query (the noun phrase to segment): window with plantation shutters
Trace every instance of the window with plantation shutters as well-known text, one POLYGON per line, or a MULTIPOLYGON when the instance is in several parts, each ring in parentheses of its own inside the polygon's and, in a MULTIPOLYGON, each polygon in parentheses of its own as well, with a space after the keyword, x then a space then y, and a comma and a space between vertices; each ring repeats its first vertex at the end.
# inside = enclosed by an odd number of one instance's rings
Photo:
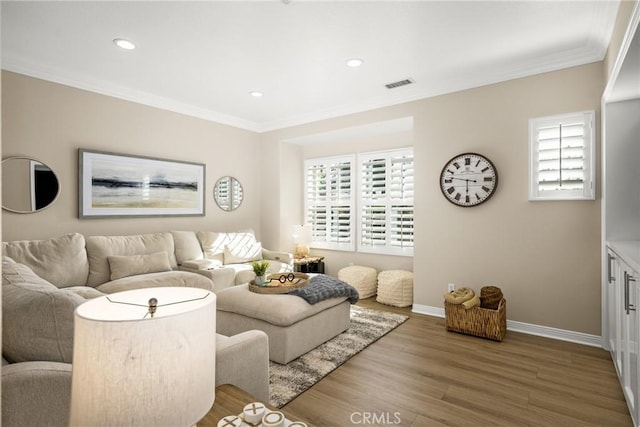
POLYGON ((583 199, 591 200, 595 199, 595 146, 594 111, 576 113, 556 116, 531 119, 529 128, 530 138, 530 177, 529 200, 560 200, 583 199))
POLYGON ((349 250, 355 250, 355 237, 353 225, 354 207, 354 155, 341 157, 305 160, 305 210, 306 222, 312 225, 312 246, 319 248, 349 250))
POLYGON ((312 225, 312 247, 363 252, 412 256, 414 241, 414 166, 412 149, 397 150, 328 158, 310 159, 305 161, 305 222, 312 225))
POLYGON ((359 173, 358 185, 359 189, 358 242, 358 251, 403 255, 413 255, 413 220, 414 216, 413 201, 413 151, 409 149, 374 153, 365 153, 358 155, 359 173))

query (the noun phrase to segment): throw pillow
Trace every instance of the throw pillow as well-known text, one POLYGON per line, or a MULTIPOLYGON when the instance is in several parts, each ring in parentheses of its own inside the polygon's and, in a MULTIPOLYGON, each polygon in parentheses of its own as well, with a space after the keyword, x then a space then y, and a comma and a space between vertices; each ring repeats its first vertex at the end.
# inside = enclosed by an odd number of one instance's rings
POLYGON ((86 284, 89 269, 85 245, 85 239, 83 235, 76 233, 45 240, 38 240, 3 242, 3 255, 10 257, 17 262, 26 265, 40 277, 45 279, 59 288, 74 286, 82 286, 86 284))
POLYGON ((240 246, 232 246, 226 245, 224 251, 224 260, 225 264, 235 264, 261 260, 262 258, 262 249, 261 242, 256 242, 252 244, 240 246))
POLYGON ((171 271, 171 267, 168 255, 166 251, 143 255, 119 256, 107 256, 111 272, 110 279, 114 280, 135 275, 158 272, 171 271))

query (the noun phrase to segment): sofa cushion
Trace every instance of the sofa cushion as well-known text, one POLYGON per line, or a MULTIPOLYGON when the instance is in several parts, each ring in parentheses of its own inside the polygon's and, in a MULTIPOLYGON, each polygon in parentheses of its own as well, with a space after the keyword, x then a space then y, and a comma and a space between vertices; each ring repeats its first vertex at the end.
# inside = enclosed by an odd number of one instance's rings
POLYGON ((110 279, 115 280, 126 277, 143 274, 167 271, 171 271, 168 254, 164 251, 142 255, 116 256, 107 256, 111 272, 110 279))
POLYGON ((203 250, 205 258, 210 259, 217 260, 223 263, 227 263, 224 258, 225 247, 228 246, 232 250, 237 247, 242 247, 255 244, 256 240, 254 235, 251 231, 232 233, 224 233, 201 231, 196 234, 203 250))
POLYGON ((213 282, 208 278, 200 274, 182 271, 169 271, 163 272, 145 274, 126 277, 116 280, 107 282, 97 286, 95 289, 99 291, 107 294, 134 289, 157 287, 165 287, 169 286, 176 287, 191 287, 200 288, 213 291, 213 282))
POLYGON ((72 363, 73 343, 74 309, 87 300, 74 292, 61 289, 39 277, 27 265, 2 261, 2 288, 3 356, 11 362, 36 361, 50 361, 72 363))
POLYGON ((262 246, 260 241, 243 245, 225 245, 224 252, 224 260, 225 264, 232 264, 249 262, 261 260, 262 258, 262 246))
POLYGON ((46 240, 3 242, 3 254, 10 257, 17 262, 27 265, 40 277, 45 279, 59 288, 74 286, 81 286, 86 284, 89 270, 85 248, 85 239, 83 235, 76 233, 46 240))
POLYGON ((110 268, 108 260, 108 256, 118 256, 141 255, 149 254, 164 251, 169 255, 169 260, 171 268, 176 268, 177 264, 174 252, 174 242, 171 233, 167 232, 126 236, 88 236, 86 239, 86 247, 89 264, 89 273, 87 281, 87 285, 94 287, 110 281, 110 268))
POLYGON ((227 233, 205 232, 197 232, 197 237, 203 250, 205 259, 216 260, 223 264, 224 264, 224 250, 225 242, 227 239, 227 233))
POLYGON ((194 231, 170 231, 174 239, 175 250, 175 254, 178 265, 182 265, 186 261, 191 261, 203 259, 204 255, 199 241, 194 231))

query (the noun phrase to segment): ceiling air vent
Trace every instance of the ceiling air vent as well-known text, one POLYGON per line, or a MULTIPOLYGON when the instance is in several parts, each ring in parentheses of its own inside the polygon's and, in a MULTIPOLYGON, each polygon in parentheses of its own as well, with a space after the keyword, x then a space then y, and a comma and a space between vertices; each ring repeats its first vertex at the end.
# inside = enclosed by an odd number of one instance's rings
POLYGON ((402 80, 386 84, 385 83, 385 87, 388 89, 392 89, 403 86, 411 84, 413 84, 416 82, 412 79, 410 78, 402 80))

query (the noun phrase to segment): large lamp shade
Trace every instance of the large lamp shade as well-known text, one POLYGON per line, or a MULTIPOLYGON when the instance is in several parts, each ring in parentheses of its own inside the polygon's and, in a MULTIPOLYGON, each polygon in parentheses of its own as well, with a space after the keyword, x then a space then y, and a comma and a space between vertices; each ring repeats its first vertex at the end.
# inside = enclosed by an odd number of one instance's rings
POLYGON ((72 367, 71 426, 193 426, 211 409, 215 396, 215 328, 216 298, 214 293, 202 289, 179 287, 141 289, 116 293, 91 300, 78 307, 75 312, 74 350, 72 367), (158 301, 153 309, 149 310, 149 302, 152 298, 158 301))

